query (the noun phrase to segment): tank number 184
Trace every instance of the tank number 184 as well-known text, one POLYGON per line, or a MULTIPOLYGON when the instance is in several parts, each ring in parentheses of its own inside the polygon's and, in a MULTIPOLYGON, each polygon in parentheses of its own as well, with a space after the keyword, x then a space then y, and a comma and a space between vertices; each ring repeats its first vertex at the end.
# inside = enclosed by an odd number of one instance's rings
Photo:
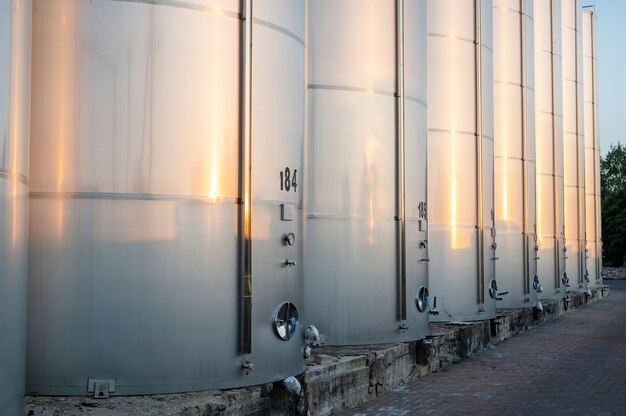
POLYGON ((290 191, 293 187, 293 191, 296 192, 298 184, 297 183, 297 169, 293 169, 293 174, 288 166, 283 170, 285 171, 280 171, 279 175, 280 177, 280 191, 290 191))

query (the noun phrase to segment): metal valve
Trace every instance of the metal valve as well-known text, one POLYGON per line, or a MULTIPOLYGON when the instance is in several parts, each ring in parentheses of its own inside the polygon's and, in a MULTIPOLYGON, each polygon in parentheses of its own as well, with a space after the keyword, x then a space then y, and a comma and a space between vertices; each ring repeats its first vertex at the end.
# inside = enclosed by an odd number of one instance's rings
POLYGON ((253 363, 251 361, 247 360, 242 364, 242 370, 243 368, 247 376, 251 371, 253 371, 255 367, 253 363))
POLYGON ((539 281, 539 279, 537 275, 535 275, 533 279, 533 288, 537 293, 541 293, 543 292, 543 288, 539 281))
POLYGON ((292 261, 288 259, 286 259, 284 263, 285 266, 288 267, 292 267, 296 266, 296 262, 294 261, 292 261))
POLYGON ((498 289, 497 283, 495 279, 492 279, 489 290, 489 294, 491 298, 497 300, 495 301, 499 301, 503 300, 502 296, 507 294, 510 292, 499 292, 498 289))
POLYGON ((293 246, 295 243, 295 234, 290 232, 283 237, 283 240, 286 245, 293 246))
POLYGON ((429 310, 429 314, 432 315, 438 315, 439 313, 439 311, 437 307, 437 298, 435 295, 433 302, 433 307, 429 310))
POLYGON ((430 258, 424 258, 419 261, 423 262, 429 262, 430 260, 430 258))

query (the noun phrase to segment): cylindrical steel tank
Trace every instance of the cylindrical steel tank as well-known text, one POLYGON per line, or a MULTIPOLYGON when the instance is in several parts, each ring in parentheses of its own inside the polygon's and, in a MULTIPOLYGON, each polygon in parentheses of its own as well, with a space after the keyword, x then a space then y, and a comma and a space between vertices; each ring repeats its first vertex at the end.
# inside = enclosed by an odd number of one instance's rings
POLYGON ((561 46, 561 0, 534 0, 535 52, 536 170, 537 234, 538 257, 537 274, 543 287, 542 298, 551 299, 560 299, 566 296, 565 286, 563 280, 565 253, 564 246, 564 195, 563 172, 562 71, 561 46))
POLYGON ((304 368, 302 335, 296 310, 301 307, 301 170, 304 122, 304 1, 242 1, 207 0, 154 2, 130 1, 41 0, 34 3, 30 217, 27 393, 34 394, 142 394, 236 387, 268 382, 299 373, 304 368))
POLYGON ((494 107, 495 139, 495 208, 498 251, 498 281, 503 291, 509 291, 498 306, 512 308, 533 306, 536 302, 540 283, 535 279, 537 262, 536 243, 535 133, 534 64, 534 41, 533 0, 510 1, 494 0, 494 107))
POLYGON ((585 10, 582 15, 584 98, 585 173, 585 189, 586 195, 585 199, 586 211, 587 268, 589 280, 588 287, 597 288, 602 287, 602 279, 601 275, 602 263, 601 213, 600 194, 600 149, 598 116, 597 69, 597 45, 596 36, 597 16, 594 11, 585 10))
POLYGON ((426 210, 426 0, 411 1, 357 0, 317 0, 308 2, 308 73, 307 200, 305 283, 307 321, 317 326, 325 343, 336 345, 375 343, 420 339, 428 335, 427 292, 428 249, 426 210), (423 300, 415 300, 419 293, 423 300))
POLYGON ((578 0, 562 0, 562 39, 563 91, 563 132, 564 154, 564 203, 565 247, 567 248, 564 274, 566 273, 569 286, 568 290, 574 291, 581 290, 586 290, 585 273, 585 192, 584 186, 585 170, 583 111, 582 38, 582 16, 578 0))
POLYGON ((23 416, 24 377, 25 373, 26 330, 28 212, 28 159, 30 72, 31 1, 27 0, 0 0, 0 414, 8 416, 23 416))
POLYGON ((429 247, 430 253, 430 292, 433 302, 436 296, 438 313, 430 318, 436 321, 458 321, 487 319, 495 317, 495 298, 499 296, 495 276, 496 253, 493 202, 494 146, 493 91, 492 20, 493 5, 491 0, 428 0, 428 130, 429 247))

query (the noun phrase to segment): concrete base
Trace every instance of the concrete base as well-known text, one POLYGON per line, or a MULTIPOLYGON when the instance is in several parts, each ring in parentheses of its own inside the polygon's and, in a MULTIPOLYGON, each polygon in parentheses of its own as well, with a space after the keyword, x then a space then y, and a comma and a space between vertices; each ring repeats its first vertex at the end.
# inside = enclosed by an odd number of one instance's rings
POLYGON ((308 362, 307 370, 297 377, 304 388, 299 396, 289 395, 279 383, 232 390, 169 395, 118 397, 107 399, 94 399, 82 397, 26 397, 26 409, 35 416, 70 415, 116 416, 127 415, 173 415, 177 416, 234 415, 313 416, 332 415, 355 407, 377 396, 430 373, 441 371, 475 353, 543 323, 559 317, 568 310, 597 300, 608 295, 610 289, 606 286, 599 290, 593 290, 591 297, 579 292, 570 294, 570 301, 543 301, 543 312, 532 308, 499 310, 495 319, 486 321, 430 324, 431 335, 424 340, 399 344, 343 347, 317 347, 308 362))

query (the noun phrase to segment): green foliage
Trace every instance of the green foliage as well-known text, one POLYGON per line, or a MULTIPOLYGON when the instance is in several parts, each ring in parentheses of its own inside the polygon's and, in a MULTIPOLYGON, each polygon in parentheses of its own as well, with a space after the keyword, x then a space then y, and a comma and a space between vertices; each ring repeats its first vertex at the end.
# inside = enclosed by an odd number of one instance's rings
POLYGON ((624 256, 626 252, 626 147, 619 143, 611 147, 605 158, 601 158, 601 194, 602 216, 602 227, 603 249, 607 262, 616 265, 622 265, 624 256))

